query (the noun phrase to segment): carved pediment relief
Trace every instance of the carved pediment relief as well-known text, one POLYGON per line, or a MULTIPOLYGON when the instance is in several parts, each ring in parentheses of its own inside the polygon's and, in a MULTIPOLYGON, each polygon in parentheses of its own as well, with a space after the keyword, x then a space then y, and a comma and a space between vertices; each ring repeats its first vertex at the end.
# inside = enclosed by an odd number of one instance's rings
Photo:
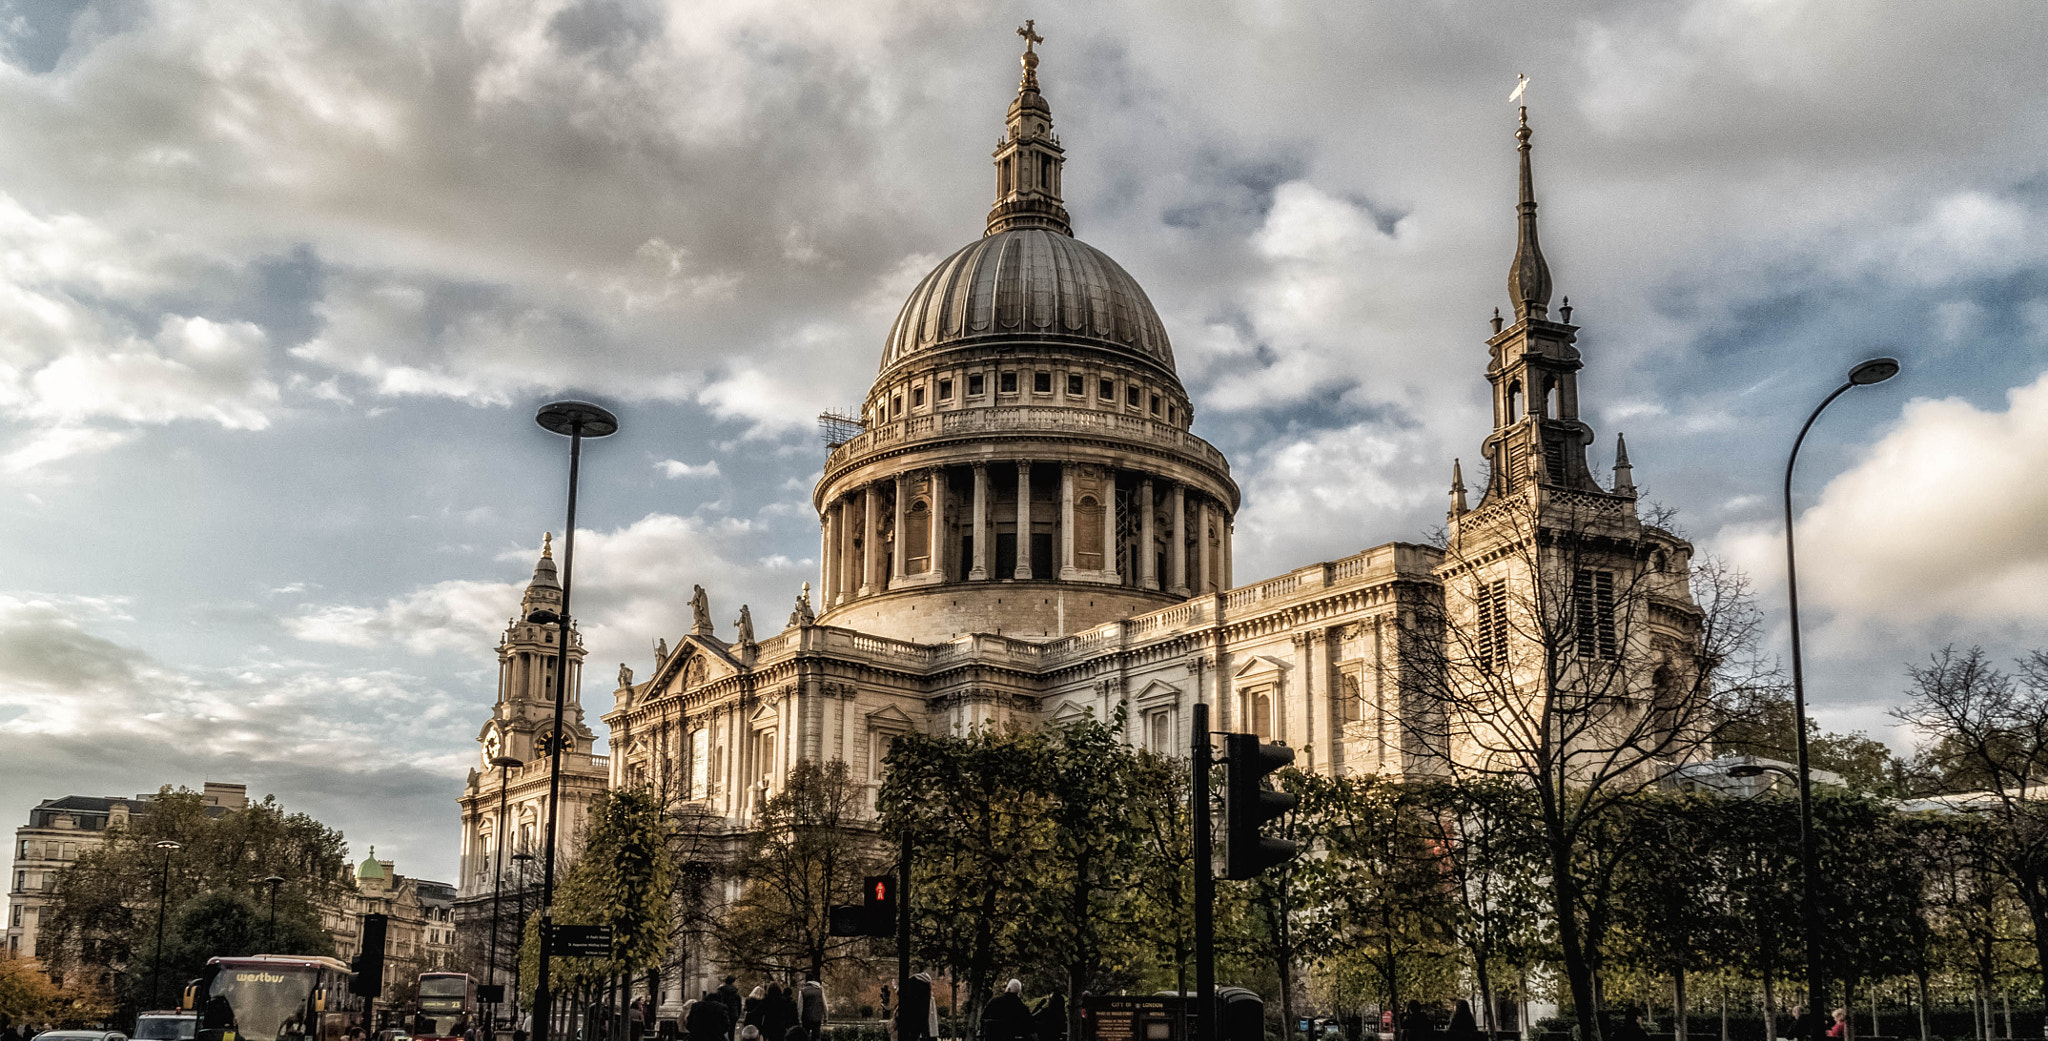
POLYGON ((896 705, 889 705, 868 714, 866 718, 871 729, 907 732, 915 729, 915 722, 896 705))
POLYGON ((1177 703, 1183 692, 1178 688, 1161 681, 1155 680, 1146 685, 1131 698, 1132 703, 1141 708, 1149 708, 1159 705, 1177 703))

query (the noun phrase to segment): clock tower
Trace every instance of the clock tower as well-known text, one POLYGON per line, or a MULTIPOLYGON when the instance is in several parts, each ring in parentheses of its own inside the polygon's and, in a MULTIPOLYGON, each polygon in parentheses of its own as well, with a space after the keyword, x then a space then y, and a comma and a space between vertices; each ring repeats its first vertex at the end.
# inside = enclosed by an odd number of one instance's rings
MULTIPOLYGON (((523 882, 538 884, 540 863, 513 859, 516 854, 540 855, 545 846, 549 757, 558 746, 563 757, 557 843, 560 869, 573 857, 592 803, 606 785, 607 758, 592 754, 595 735, 585 723, 580 698, 580 674, 585 651, 573 623, 569 635, 561 737, 557 742, 553 730, 556 671, 562 660, 559 627, 526 620, 536 611, 560 612, 563 596, 548 534, 516 615, 510 619, 497 648, 498 680, 491 715, 477 733, 478 753, 462 797, 463 839, 457 914, 469 927, 464 932, 487 948, 491 897, 502 860, 503 894, 515 894, 523 882), (520 765, 495 765, 503 756, 520 765)), ((517 946, 516 915, 501 915, 500 950, 517 946)))

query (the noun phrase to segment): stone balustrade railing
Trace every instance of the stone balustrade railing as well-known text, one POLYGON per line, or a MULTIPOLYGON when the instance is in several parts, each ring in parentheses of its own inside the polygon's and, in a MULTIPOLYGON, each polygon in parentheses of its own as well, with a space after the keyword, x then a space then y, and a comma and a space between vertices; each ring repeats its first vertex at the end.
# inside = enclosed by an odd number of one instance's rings
POLYGON ((1228 464, 1222 453, 1204 440, 1176 426, 1121 412, 1044 406, 1008 406, 954 410, 914 416, 876 426, 832 449, 825 468, 828 475, 873 452, 921 441, 1015 433, 1083 435, 1094 434, 1179 450, 1222 474, 1228 474, 1228 464))

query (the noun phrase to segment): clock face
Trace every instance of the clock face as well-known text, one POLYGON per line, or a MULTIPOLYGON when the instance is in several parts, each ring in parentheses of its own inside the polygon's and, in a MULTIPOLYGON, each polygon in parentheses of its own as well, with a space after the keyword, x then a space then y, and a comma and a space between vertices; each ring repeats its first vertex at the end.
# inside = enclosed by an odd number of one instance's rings
POLYGON ((484 737, 482 756, 487 765, 501 754, 501 740, 499 731, 493 730, 484 737))
MULTIPOLYGON (((539 754, 544 755, 554 754, 556 741, 554 732, 550 730, 544 730, 536 737, 536 749, 539 754)), ((573 737, 566 736, 561 739, 562 751, 573 751, 574 741, 573 737)))

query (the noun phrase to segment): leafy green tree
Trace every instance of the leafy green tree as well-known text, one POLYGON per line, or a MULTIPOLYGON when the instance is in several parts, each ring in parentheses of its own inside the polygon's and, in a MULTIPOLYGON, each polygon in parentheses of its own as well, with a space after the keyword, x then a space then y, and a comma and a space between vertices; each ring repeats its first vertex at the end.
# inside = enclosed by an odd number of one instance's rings
POLYGON ((1192 820, 1189 803, 1192 777, 1188 760, 1140 751, 1134 765, 1128 799, 1139 833, 1132 888, 1138 933, 1150 942, 1155 962, 1170 967, 1156 982, 1162 985, 1170 982, 1175 993, 1188 992, 1193 952, 1193 872, 1197 862, 1192 847, 1192 820))
POLYGON ((261 880, 272 875, 284 878, 277 891, 280 920, 335 898, 351 884, 343 870, 347 857, 343 835, 305 814, 288 812, 272 796, 233 810, 207 806, 201 793, 166 786, 150 799, 147 809, 110 828, 103 845, 84 851, 57 879, 39 943, 51 966, 71 978, 76 970, 108 982, 139 957, 152 954, 158 900, 174 912, 195 898, 210 894, 234 894, 268 908, 269 889, 261 880), (160 840, 178 843, 181 848, 169 854, 155 847, 160 840))
POLYGON ((557 963, 563 983, 600 984, 656 969, 661 964, 671 938, 667 902, 673 872, 659 804, 649 790, 643 787, 608 791, 594 804, 582 852, 556 892, 557 923, 610 926, 614 948, 610 958, 563 958, 557 963))
POLYGON ((884 835, 909 838, 915 852, 911 889, 914 939, 917 951, 943 965, 948 976, 969 986, 968 1010, 978 1010, 990 998, 998 969, 1019 964, 1050 875, 1049 801, 1042 784, 1050 769, 1049 737, 1042 732, 989 728, 958 736, 907 735, 895 742, 878 798, 884 835))
POLYGON ((1619 961, 1652 975, 1672 979, 1677 1041, 1686 1041, 1687 974, 1727 950, 1728 928, 1721 899, 1719 823, 1729 804, 1722 796, 1646 791, 1637 795, 1631 821, 1634 855, 1618 865, 1614 884, 1619 961))
POLYGON ((333 956, 333 944, 317 910, 299 894, 280 895, 275 922, 271 919, 267 895, 261 903, 240 893, 221 891, 200 894, 178 906, 168 922, 160 969, 152 942, 129 964, 119 983, 122 1002, 136 1009, 159 1003, 176 994, 183 982, 200 975, 210 957, 268 954, 333 956), (152 977, 158 981, 160 994, 147 993, 152 977))
POLYGON ((1495 781, 1480 780, 1464 783, 1427 783, 1412 793, 1437 845, 1437 861, 1453 899, 1451 931, 1464 949, 1484 1006, 1482 1025, 1496 1031, 1498 971, 1508 968, 1520 980, 1542 947, 1542 850, 1523 824, 1529 817, 1527 790, 1495 781))

